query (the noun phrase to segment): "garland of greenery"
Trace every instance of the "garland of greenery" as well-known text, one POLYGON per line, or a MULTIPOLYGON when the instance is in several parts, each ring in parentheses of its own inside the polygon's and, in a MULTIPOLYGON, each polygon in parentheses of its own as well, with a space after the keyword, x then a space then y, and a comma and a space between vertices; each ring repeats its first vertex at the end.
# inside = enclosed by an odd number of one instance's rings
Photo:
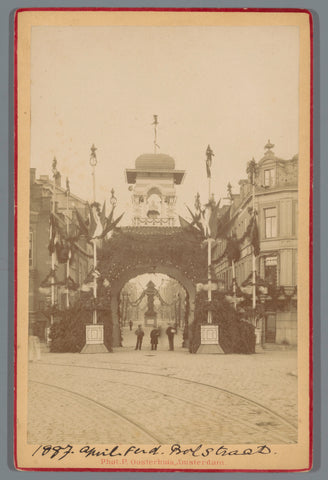
POLYGON ((118 279, 124 271, 131 270, 133 267, 144 264, 165 265, 171 265, 180 270, 188 278, 195 283, 202 281, 206 278, 207 272, 207 258, 205 249, 202 248, 200 236, 192 235, 182 229, 169 235, 155 234, 143 235, 131 232, 125 232, 121 229, 117 229, 112 238, 104 242, 103 247, 99 253, 98 257, 99 261, 98 266, 103 276, 111 283, 118 279))
POLYGON ((243 235, 238 239, 235 235, 222 237, 227 241, 226 247, 223 253, 219 257, 212 261, 212 264, 217 264, 221 262, 225 256, 226 258, 227 256, 230 266, 233 261, 238 261, 240 257, 240 248, 244 241, 248 238, 252 240, 253 229, 256 228, 256 224, 254 224, 256 221, 254 216, 252 216, 246 229, 243 235))
POLYGON ((212 320, 213 324, 219 325, 219 331, 220 345, 225 353, 235 353, 248 354, 255 353, 255 334, 253 325, 246 321, 242 320, 240 315, 225 298, 224 294, 220 292, 214 291, 212 295, 212 303, 208 302, 206 292, 197 293, 195 305, 195 318, 191 328, 191 336, 189 348, 192 353, 196 352, 201 342, 200 338, 201 329, 201 325, 207 324, 207 314, 210 309, 212 313, 212 320))

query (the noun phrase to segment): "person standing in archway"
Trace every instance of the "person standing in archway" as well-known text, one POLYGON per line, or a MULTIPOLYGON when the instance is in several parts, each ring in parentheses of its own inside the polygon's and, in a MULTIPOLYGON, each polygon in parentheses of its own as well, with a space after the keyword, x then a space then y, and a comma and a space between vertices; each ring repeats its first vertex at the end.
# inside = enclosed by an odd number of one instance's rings
POLYGON ((167 327, 166 333, 168 337, 169 345, 169 350, 172 351, 174 350, 174 336, 176 332, 176 329, 169 324, 168 329, 167 327))
POLYGON ((142 343, 144 334, 144 332, 141 325, 138 325, 138 329, 135 332, 135 333, 137 336, 137 341, 136 345, 135 350, 141 350, 142 343))
POLYGON ((158 340, 158 338, 160 334, 160 332, 158 328, 154 328, 151 332, 150 334, 151 344, 151 350, 157 350, 158 340))

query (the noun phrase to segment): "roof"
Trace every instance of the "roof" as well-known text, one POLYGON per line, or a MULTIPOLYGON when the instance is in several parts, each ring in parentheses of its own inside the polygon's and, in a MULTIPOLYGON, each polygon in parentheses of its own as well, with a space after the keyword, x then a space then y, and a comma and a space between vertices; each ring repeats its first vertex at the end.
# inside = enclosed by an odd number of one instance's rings
POLYGON ((174 170, 175 166, 175 162, 173 158, 167 154, 159 153, 158 154, 152 153, 146 153, 137 157, 135 163, 135 167, 138 171, 139 169, 144 170, 174 170))

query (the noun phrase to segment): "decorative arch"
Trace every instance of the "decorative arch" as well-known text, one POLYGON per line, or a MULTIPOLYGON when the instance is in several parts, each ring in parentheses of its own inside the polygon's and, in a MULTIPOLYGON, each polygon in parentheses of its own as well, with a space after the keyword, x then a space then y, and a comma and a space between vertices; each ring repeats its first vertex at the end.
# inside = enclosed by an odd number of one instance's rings
POLYGON ((161 190, 158 186, 154 185, 153 185, 147 190, 147 194, 146 196, 147 200, 151 195, 158 195, 160 197, 164 196, 161 190))
POLYGON ((120 332, 118 310, 119 294, 124 285, 134 277, 147 273, 163 273, 176 280, 185 288, 189 298, 189 306, 188 325, 192 323, 194 316, 194 307, 197 283, 206 281, 207 271, 207 254, 206 249, 202 248, 202 239, 195 230, 189 230, 178 227, 125 227, 118 230, 110 240, 105 241, 99 253, 99 259, 98 268, 102 275, 110 282, 110 300, 113 330, 113 346, 120 346, 120 332))

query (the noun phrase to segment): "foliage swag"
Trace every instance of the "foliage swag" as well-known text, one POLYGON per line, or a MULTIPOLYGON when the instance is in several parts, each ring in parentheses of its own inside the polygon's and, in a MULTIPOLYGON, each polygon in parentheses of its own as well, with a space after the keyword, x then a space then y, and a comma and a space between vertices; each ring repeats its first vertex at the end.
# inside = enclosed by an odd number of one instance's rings
POLYGON ((195 305, 195 318, 191 328, 191 333, 190 352, 196 352, 201 342, 200 337, 201 325, 207 324, 207 315, 209 308, 211 308, 212 314, 212 320, 213 324, 219 325, 219 330, 220 344, 225 353, 235 353, 248 354, 255 353, 255 336, 254 327, 246 321, 241 320, 240 316, 226 299, 223 293, 215 291, 212 294, 212 302, 210 306, 207 299, 207 292, 197 293, 195 305))
POLYGON ((98 256, 99 260, 98 269, 111 283, 119 278, 121 274, 135 266, 146 264, 172 266, 180 270, 184 275, 195 283, 201 281, 205 281, 207 273, 206 264, 207 260, 206 251, 202 246, 202 238, 196 233, 192 233, 183 229, 175 230, 171 233, 148 233, 144 234, 136 233, 122 229, 118 229, 110 239, 105 241, 101 250, 98 256))

